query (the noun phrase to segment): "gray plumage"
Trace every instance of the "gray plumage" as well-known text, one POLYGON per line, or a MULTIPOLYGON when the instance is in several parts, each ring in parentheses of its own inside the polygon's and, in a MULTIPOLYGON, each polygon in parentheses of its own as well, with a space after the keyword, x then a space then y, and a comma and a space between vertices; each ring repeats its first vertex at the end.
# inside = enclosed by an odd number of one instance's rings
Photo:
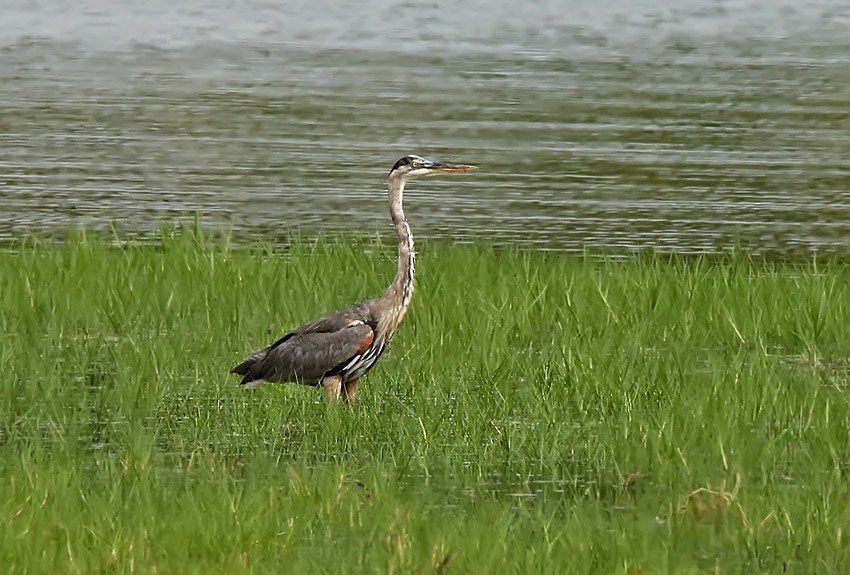
POLYGON ((365 301, 345 310, 313 321, 290 332, 271 345, 255 352, 230 371, 242 376, 241 384, 248 388, 264 382, 291 382, 309 385, 323 385, 330 400, 343 398, 349 401, 354 400, 360 377, 372 368, 388 346, 409 307, 414 288, 415 254, 413 237, 403 211, 403 193, 407 180, 417 176, 446 172, 466 172, 474 170, 475 166, 460 164, 440 164, 412 155, 401 158, 393 167, 389 176, 389 198, 390 212, 397 236, 399 257, 396 276, 384 294, 378 299, 365 301))
POLYGON ((369 301, 307 324, 287 334, 273 344, 256 352, 234 368, 232 372, 244 376, 241 383, 249 388, 264 381, 290 381, 307 385, 320 385, 325 376, 337 374, 356 355, 364 342, 373 337, 375 322, 370 317, 369 309, 375 302, 369 301), (368 318, 369 323, 364 322, 363 317, 368 318))

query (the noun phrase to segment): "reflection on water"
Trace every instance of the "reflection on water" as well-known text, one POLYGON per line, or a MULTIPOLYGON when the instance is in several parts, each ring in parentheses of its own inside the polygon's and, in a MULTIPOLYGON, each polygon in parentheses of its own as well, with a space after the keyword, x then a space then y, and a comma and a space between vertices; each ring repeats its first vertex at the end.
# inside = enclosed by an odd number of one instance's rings
POLYGON ((470 176, 416 182, 408 192, 409 216, 417 235, 513 242, 554 249, 611 248, 716 251, 739 243, 757 250, 849 252, 848 158, 850 154, 850 6, 839 0, 804 3, 737 0, 705 7, 702 1, 614 1, 601 12, 594 2, 539 2, 522 11, 473 1, 460 9, 441 0, 426 9, 415 3, 373 1, 345 9, 320 0, 280 9, 268 2, 150 2, 128 7, 103 0, 1 9, 5 25, 0 33, 0 194, 0 240, 10 240, 30 229, 60 230, 70 222, 102 228, 112 219, 141 232, 199 213, 209 225, 236 229, 238 235, 282 236, 295 227, 307 236, 322 230, 389 235, 383 185, 387 170, 400 155, 411 153, 479 164, 482 171, 470 176))

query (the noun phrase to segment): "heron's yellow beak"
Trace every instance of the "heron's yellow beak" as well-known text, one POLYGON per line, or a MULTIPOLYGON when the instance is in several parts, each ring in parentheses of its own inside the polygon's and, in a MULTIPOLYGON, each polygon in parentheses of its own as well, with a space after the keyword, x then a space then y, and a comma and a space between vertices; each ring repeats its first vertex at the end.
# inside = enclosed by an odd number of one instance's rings
POLYGON ((433 163, 426 166, 428 170, 434 173, 470 172, 478 169, 478 167, 473 165, 444 163, 433 163))

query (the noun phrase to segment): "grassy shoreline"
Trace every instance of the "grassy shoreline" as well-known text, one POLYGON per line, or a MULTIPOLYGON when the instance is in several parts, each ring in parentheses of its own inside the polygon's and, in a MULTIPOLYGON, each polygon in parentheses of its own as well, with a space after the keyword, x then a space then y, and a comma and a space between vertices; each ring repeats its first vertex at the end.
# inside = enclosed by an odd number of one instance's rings
POLYGON ((226 371, 248 351, 266 344, 289 328, 382 291, 395 271, 395 248, 366 241, 295 242, 286 248, 230 249, 227 242, 188 232, 165 236, 161 245, 117 248, 79 232, 63 243, 32 241, 0 253, 0 526, 0 562, 11 572, 360 572, 557 573, 827 572, 848 570, 850 419, 848 400, 850 321, 850 267, 839 263, 769 262, 739 254, 720 257, 641 256, 627 259, 537 253, 430 242, 421 244, 414 306, 386 358, 364 379, 361 400, 353 409, 326 405, 316 389, 280 384, 244 392, 226 371))

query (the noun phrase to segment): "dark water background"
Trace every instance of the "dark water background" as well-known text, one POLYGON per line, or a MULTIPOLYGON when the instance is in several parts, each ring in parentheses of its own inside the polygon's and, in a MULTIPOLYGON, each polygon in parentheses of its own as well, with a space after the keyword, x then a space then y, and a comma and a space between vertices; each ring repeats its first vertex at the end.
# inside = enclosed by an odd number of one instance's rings
POLYGON ((281 237, 294 228, 307 237, 323 231, 389 235, 383 178, 394 161, 405 153, 480 164, 479 174, 416 182, 406 197, 411 225, 420 236, 517 243, 544 249, 613 248, 713 252, 741 244, 755 251, 850 254, 850 3, 843 1, 683 1, 397 2, 163 1, 4 2, 0 16, 0 242, 22 237, 30 230, 61 231, 71 222, 102 229, 115 219, 124 229, 147 234, 161 224, 200 217, 209 226, 235 230, 236 238, 281 237))

